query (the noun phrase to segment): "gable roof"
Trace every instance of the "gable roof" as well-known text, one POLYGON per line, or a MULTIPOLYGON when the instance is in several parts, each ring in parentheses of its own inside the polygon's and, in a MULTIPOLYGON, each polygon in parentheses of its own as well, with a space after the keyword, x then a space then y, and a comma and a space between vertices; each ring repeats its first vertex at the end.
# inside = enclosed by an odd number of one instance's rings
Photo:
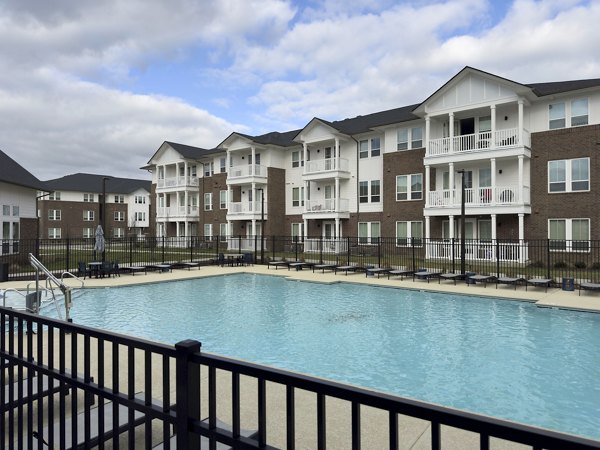
POLYGON ((37 190, 47 191, 50 190, 46 184, 38 179, 14 160, 1 150, 0 151, 0 182, 3 182, 37 190))
POLYGON ((145 166, 141 167, 141 169, 149 169, 153 166, 152 161, 161 150, 165 144, 169 146, 179 153, 183 158, 188 159, 199 159, 206 156, 216 153, 223 152, 224 150, 219 148, 207 149, 187 145, 173 142, 169 141, 164 141, 159 147, 148 161, 145 166))
POLYGON ((46 181, 46 184, 54 191, 71 191, 95 193, 102 194, 103 186, 103 178, 109 178, 106 182, 106 192, 120 194, 129 194, 139 189, 144 189, 151 193, 151 181, 147 180, 113 177, 105 175, 77 173, 55 179, 46 181))
POLYGON ((254 136, 237 132, 233 132, 217 146, 220 147, 235 136, 238 136, 248 140, 248 141, 263 145, 273 145, 283 147, 288 147, 298 145, 298 143, 293 140, 300 130, 292 130, 294 131, 280 132, 275 131, 260 135, 254 136))
POLYGON ((600 77, 595 79, 590 79, 566 81, 528 84, 527 86, 533 89, 533 92, 539 97, 567 92, 596 87, 600 87, 600 77))

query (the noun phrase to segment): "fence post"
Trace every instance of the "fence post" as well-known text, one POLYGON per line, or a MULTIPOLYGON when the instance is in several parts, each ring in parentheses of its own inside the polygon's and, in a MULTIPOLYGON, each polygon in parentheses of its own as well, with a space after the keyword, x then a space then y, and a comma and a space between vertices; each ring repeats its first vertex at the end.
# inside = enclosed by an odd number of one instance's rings
POLYGON ((177 448, 183 449, 194 448, 200 448, 200 435, 190 432, 190 420, 200 421, 200 365, 189 361, 194 353, 199 353, 201 348, 201 343, 194 340, 185 340, 175 344, 176 354, 176 416, 175 433, 177 437, 177 448))
POLYGON ((547 256, 547 274, 546 278, 550 279, 550 239, 547 239, 547 246, 546 250, 547 256))
POLYGON ((412 268, 413 272, 416 271, 416 266, 415 253, 415 249, 414 240, 411 239, 412 257, 412 268))
POLYGON ((67 237, 66 242, 66 266, 64 270, 65 271, 69 271, 70 265, 70 238, 67 237))
POLYGON ((272 255, 274 260, 275 258, 275 244, 276 238, 275 240, 275 235, 272 235, 272 255))
POLYGON ((195 238, 194 236, 190 236, 189 238, 190 246, 190 262, 192 262, 194 258, 193 254, 194 248, 194 242, 195 238))
POLYGON ((350 265, 350 238, 349 236, 346 238, 347 242, 347 261, 346 265, 350 265))
POLYGON ((382 268, 381 267, 381 236, 380 238, 379 236, 377 245, 378 259, 378 267, 382 268))
POLYGON ((165 247, 166 241, 165 236, 162 236, 162 262, 164 265, 165 261, 165 247))
POLYGON ((298 237, 297 235, 292 239, 294 239, 295 257, 295 261, 298 261, 298 237))
POLYGON ((132 266, 133 266, 133 242, 135 235, 131 236, 130 235, 129 246, 129 265, 132 266))
POLYGON ((496 278, 499 278, 500 262, 499 248, 500 248, 498 239, 496 239, 496 270, 497 268, 496 278))
POLYGON ((320 240, 320 264, 323 264, 323 236, 321 233, 320 240))
MULTIPOLYGON (((451 237, 450 241, 451 243, 451 249, 452 267, 452 272, 455 273, 455 246, 454 237, 451 237)), ((443 246, 443 243, 442 244, 443 246)))

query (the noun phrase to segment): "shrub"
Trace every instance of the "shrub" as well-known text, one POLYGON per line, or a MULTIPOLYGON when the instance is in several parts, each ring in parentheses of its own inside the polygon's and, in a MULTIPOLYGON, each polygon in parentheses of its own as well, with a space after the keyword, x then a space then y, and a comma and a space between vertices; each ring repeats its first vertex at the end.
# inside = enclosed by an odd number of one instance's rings
POLYGON ((577 261, 574 263, 574 267, 578 269, 585 269, 587 266, 585 262, 583 261, 577 261))
POLYGON ((542 268, 544 267, 544 263, 543 262, 538 260, 538 261, 531 262, 529 265, 529 267, 534 268, 542 268))
POLYGON ((554 263, 553 267, 556 269, 564 269, 568 267, 567 263, 563 261, 558 261, 554 263))
POLYGON ((594 262, 591 267, 592 270, 600 270, 600 262, 594 262))

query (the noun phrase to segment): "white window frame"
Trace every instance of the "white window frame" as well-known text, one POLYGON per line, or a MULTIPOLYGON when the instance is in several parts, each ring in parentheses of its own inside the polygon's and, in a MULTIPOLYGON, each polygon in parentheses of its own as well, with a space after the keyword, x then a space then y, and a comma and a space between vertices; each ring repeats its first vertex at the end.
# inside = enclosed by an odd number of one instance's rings
POLYGON ((304 240, 304 225, 303 221, 298 223, 292 223, 291 226, 291 234, 293 242, 295 242, 295 238, 298 237, 298 241, 301 242, 304 240))
POLYGON ((48 200, 52 200, 59 201, 61 200, 61 193, 60 191, 56 191, 51 193, 48 195, 48 200))
POLYGON ((369 186, 369 199, 370 203, 380 203, 381 201, 381 180, 371 180, 369 186), (377 189, 377 193, 376 194, 374 193, 375 189, 374 189, 376 185, 377 189))
POLYGON ((212 193, 204 193, 204 211, 212 211, 212 193))
POLYGON ((48 229, 48 238, 51 239, 61 239, 61 234, 62 236, 61 229, 62 228, 58 228, 53 227, 49 228, 48 229))
POLYGON ((590 186, 591 182, 590 177, 590 157, 580 158, 557 160, 548 161, 547 169, 548 183, 548 193, 553 194, 559 193, 582 192, 586 192, 590 191, 590 186), (573 161, 587 161, 587 179, 573 179, 573 161), (564 180, 552 181, 551 180, 552 173, 551 172, 553 163, 564 163, 565 176, 564 180), (573 183, 582 183, 587 181, 587 188, 583 189, 573 189, 573 183), (564 184, 565 186, 564 190, 551 190, 552 184, 564 184))
POLYGON ((220 241, 226 241, 228 237, 228 224, 226 223, 220 223, 219 226, 219 233, 220 241))
POLYGON ((381 237, 381 223, 377 221, 378 222, 358 222, 358 245, 377 245, 381 237), (362 237, 361 233, 361 228, 367 230, 367 235, 362 237))
POLYGON ((293 151, 291 156, 292 160, 292 168, 303 167, 304 167, 303 153, 305 153, 302 151, 293 151))
POLYGON ((295 187, 293 188, 292 189, 292 207, 303 207, 305 203, 304 200, 304 187, 295 187))
POLYGON ((87 202, 91 203, 95 202, 95 195, 92 193, 84 193, 83 196, 83 202, 87 202))
POLYGON ((571 101, 570 106, 571 111, 570 112, 570 123, 571 127, 584 126, 589 124, 589 102, 588 98, 578 98, 580 99, 575 99, 571 101), (585 102, 585 114, 580 114, 576 116, 574 115, 575 105, 577 102, 581 103, 585 102), (581 122, 579 123, 574 123, 575 122, 581 122), (582 119, 585 117, 585 120, 582 119))
POLYGON ((423 200, 423 176, 420 172, 416 174, 396 175, 396 201, 419 201, 423 200), (398 182, 400 178, 406 178, 407 191, 406 192, 406 199, 399 199, 399 194, 405 194, 398 191, 398 182), (413 182, 413 177, 420 177, 421 190, 419 191, 415 190, 414 192, 412 189, 412 185, 416 183, 413 182), (419 198, 412 198, 415 193, 419 193, 419 198))
POLYGON ((83 235, 83 238, 92 238, 95 236, 95 232, 93 227, 84 227, 82 231, 83 235))
POLYGON ((115 195, 114 198, 114 203, 119 203, 121 204, 125 203, 124 196, 125 195, 115 195))
POLYGON ((228 191, 226 190, 220 190, 220 194, 219 192, 220 198, 220 209, 225 210, 223 209, 227 209, 228 197, 228 191))
POLYGON ((423 247, 423 221, 396 221, 396 247, 410 247, 414 245, 416 247, 423 247), (399 236, 399 224, 406 224, 406 236, 399 236))
POLYGON ((548 221, 548 238, 550 242, 550 250, 556 252, 566 252, 589 253, 590 249, 591 224, 589 218, 550 218, 548 221), (588 234, 587 239, 583 239, 573 240, 573 229, 574 222, 587 222, 587 230, 588 234), (551 236, 552 224, 554 222, 564 222, 565 234, 564 239, 556 239, 551 236))
POLYGON ((566 120, 567 115, 566 110, 566 106, 565 102, 556 102, 548 105, 548 127, 550 130, 555 129, 559 129, 567 127, 566 120), (558 110, 558 114, 561 114, 559 107, 563 108, 562 109, 562 115, 556 115, 554 118, 552 115, 554 110, 555 115, 558 110))
POLYGON ((136 195, 135 198, 135 203, 138 204, 145 204, 146 202, 146 197, 141 195, 136 195))
POLYGON ((212 223, 205 223, 203 227, 204 235, 205 240, 212 240, 213 234, 212 223))
POLYGON ((122 238, 125 236, 124 229, 120 227, 117 227, 113 228, 113 237, 116 238, 122 238))
POLYGON ((48 220, 51 221, 60 221, 61 219, 61 210, 59 209, 52 209, 48 210, 48 220))
POLYGON ((397 151, 403 151, 410 150, 418 148, 423 148, 423 126, 417 126, 415 127, 405 127, 397 129, 397 151))
POLYGON ((95 211, 91 210, 84 210, 83 213, 83 220, 86 221, 94 221, 95 219, 95 211))
POLYGON ((120 222, 125 220, 125 212, 123 211, 114 211, 114 221, 120 222))

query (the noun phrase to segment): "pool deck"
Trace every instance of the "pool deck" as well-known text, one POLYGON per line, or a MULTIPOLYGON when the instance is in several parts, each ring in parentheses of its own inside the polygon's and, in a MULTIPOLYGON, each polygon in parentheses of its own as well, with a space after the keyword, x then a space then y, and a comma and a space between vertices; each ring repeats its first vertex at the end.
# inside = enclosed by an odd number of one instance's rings
MULTIPOLYGON (((432 279, 429 281, 414 279, 410 276, 403 279, 371 276, 366 277, 364 272, 355 273, 351 272, 334 274, 333 272, 315 273, 310 269, 298 270, 288 270, 284 267, 278 270, 260 265, 235 267, 205 266, 189 269, 175 269, 171 272, 149 272, 145 274, 122 274, 118 277, 104 278, 86 278, 84 288, 99 288, 171 281, 239 273, 253 273, 267 275, 288 277, 292 280, 326 283, 346 282, 407 289, 425 290, 437 292, 488 297, 530 302, 535 303, 537 306, 595 312, 600 312, 600 292, 589 290, 581 290, 581 296, 578 290, 566 291, 555 288, 548 288, 533 286, 518 285, 515 290, 514 285, 487 283, 467 284, 463 281, 457 281, 455 286, 453 281, 432 279)), ((11 281, 0 284, 0 291, 4 289, 24 290, 31 281, 11 281)), ((80 285, 76 280, 67 279, 65 283, 76 288, 80 285)))
MULTIPOLYGON (((331 283, 346 282, 396 288, 423 290, 464 295, 484 296, 502 299, 532 302, 539 306, 586 311, 600 312, 600 293, 582 290, 580 297, 577 291, 564 291, 560 289, 529 286, 526 291, 524 286, 505 285, 492 283, 471 285, 459 281, 455 286, 453 281, 414 280, 410 277, 404 280, 370 276, 366 277, 364 273, 314 273, 310 270, 270 269, 266 266, 231 267, 205 266, 168 272, 150 272, 146 274, 123 274, 119 277, 85 280, 85 288, 99 288, 190 279, 240 273, 251 273, 287 277, 291 279, 310 282, 331 283)), ((331 448, 351 448, 349 428, 350 424, 349 404, 330 398, 328 405, 327 441, 331 448)), ((387 416, 381 411, 365 407, 361 418, 362 444, 364 449, 387 448, 387 416)), ((314 397, 307 393, 299 393, 296 403, 297 408, 297 448, 315 448, 314 422, 316 414, 314 397)), ((280 449, 285 447, 285 421, 284 417, 285 390, 275 385, 270 388, 270 411, 267 441, 280 449)), ((420 449, 429 448, 431 429, 429 422, 406 416, 399 416, 400 448, 420 449)), ((442 431, 444 448, 453 449, 478 448, 478 437, 472 433, 443 426, 442 431)), ((231 417, 229 409, 231 392, 226 375, 218 384, 219 417, 226 421, 231 417)), ((492 438, 491 448, 502 450, 528 448, 492 438)), ((256 399, 255 384, 247 381, 242 385, 245 399, 251 403, 256 399)), ((25 289, 29 281, 0 283, 0 289, 25 289)), ((243 426, 253 429, 255 417, 247 412, 242 417, 243 426)), ((202 382, 206 387, 208 374, 202 369, 202 382)), ((78 288, 77 281, 70 279, 66 283, 78 288)), ((135 375, 142 384, 142 372, 135 375)), ((161 392, 157 385, 157 396, 161 392)), ((157 372, 155 379, 160 379, 157 372)))

